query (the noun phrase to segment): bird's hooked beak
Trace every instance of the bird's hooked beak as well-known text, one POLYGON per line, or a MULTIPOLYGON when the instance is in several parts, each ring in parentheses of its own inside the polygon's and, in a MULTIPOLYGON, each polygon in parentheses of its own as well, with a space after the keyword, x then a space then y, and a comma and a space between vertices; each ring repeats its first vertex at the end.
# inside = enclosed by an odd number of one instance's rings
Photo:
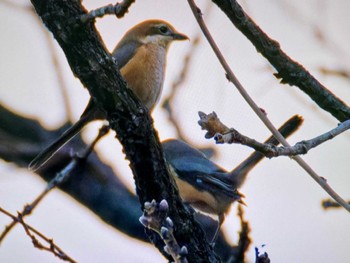
POLYGON ((181 40, 179 41, 185 40, 189 40, 189 37, 186 35, 175 31, 175 33, 174 31, 171 35, 174 41, 175 40, 181 40))

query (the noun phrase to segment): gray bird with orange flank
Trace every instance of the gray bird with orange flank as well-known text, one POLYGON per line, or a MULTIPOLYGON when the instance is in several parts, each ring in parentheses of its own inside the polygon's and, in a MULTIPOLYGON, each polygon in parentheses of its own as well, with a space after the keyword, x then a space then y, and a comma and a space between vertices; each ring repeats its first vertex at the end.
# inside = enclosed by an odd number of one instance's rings
MULTIPOLYGON (((232 171, 227 171, 216 164, 209 159, 201 152, 185 142, 175 139, 169 139, 162 142, 165 158, 169 166, 170 171, 175 180, 181 197, 183 201, 199 211, 206 214, 217 216, 218 220, 217 228, 211 242, 214 244, 218 236, 220 228, 225 219, 225 215, 228 213, 231 206, 235 201, 244 204, 244 195, 237 190, 242 185, 250 171, 265 157, 262 153, 255 151, 244 161, 232 171)), ((294 133, 302 124, 303 119, 300 115, 295 115, 279 128, 279 132, 285 137, 287 137, 294 133)), ((265 143, 275 145, 279 143, 274 137, 270 137, 265 143)))

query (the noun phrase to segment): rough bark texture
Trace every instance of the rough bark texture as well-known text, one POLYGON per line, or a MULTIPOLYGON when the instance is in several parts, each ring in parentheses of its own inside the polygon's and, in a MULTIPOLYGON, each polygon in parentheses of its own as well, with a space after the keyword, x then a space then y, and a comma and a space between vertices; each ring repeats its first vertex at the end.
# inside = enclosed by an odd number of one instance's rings
MULTIPOLYGON (((131 237, 147 242, 149 241, 143 227, 138 220, 142 213, 140 204, 137 196, 130 192, 115 173, 112 168, 103 163, 98 157, 94 151, 88 158, 88 159, 81 163, 65 183, 60 186, 60 189, 70 195, 93 212, 109 225, 131 237)), ((42 149, 66 130, 69 124, 67 124, 58 129, 53 131, 49 131, 44 128, 35 120, 29 119, 14 113, 0 105, 0 158, 21 168, 27 168, 29 163, 42 149)), ((71 148, 78 152, 88 147, 82 140, 78 135, 67 144, 37 172, 46 181, 52 180, 56 172, 58 172, 71 161, 71 148)), ((231 246, 227 241, 222 233, 218 239, 215 247, 215 251, 225 263, 230 259, 234 262, 240 262, 233 259, 245 252, 239 247, 231 246)), ((204 216, 197 215, 195 219, 199 221, 206 231, 209 240, 214 233, 217 225, 216 221, 204 216)), ((244 236, 244 241, 248 238, 244 236)))
MULTIPOLYGON (((37 13, 54 36, 63 50, 73 73, 80 79, 82 83, 89 91, 97 106, 106 112, 111 128, 116 131, 118 139, 122 144, 134 175, 136 189, 141 205, 146 201, 167 199, 169 206, 169 215, 172 219, 176 227, 175 236, 179 244, 187 246, 189 252, 188 257, 189 262, 215 262, 219 260, 210 246, 205 240, 205 235, 201 228, 194 220, 192 215, 184 207, 178 195, 177 190, 169 176, 157 135, 153 128, 151 119, 147 111, 140 106, 126 86, 114 62, 104 47, 100 37, 93 24, 78 24, 76 18, 86 13, 79 1, 39 0, 33 0, 32 3, 37 13)), ((159 250, 163 252, 163 244, 156 234, 149 232, 150 237, 155 243, 159 250)))

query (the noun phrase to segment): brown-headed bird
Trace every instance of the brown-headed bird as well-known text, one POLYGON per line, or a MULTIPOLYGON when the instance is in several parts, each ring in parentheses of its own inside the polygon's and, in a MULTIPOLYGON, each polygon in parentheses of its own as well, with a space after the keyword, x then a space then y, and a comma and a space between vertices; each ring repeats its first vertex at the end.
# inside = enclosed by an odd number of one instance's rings
MULTIPOLYGON (((130 88, 143 105, 151 112, 158 101, 162 91, 166 68, 166 60, 167 52, 171 43, 178 40, 187 40, 187 36, 175 30, 175 28, 167 22, 162 20, 148 20, 138 24, 129 30, 123 37, 111 54, 115 60, 123 78, 126 80, 128 88, 130 88)), ((96 107, 94 102, 91 98, 88 105, 78 121, 60 137, 38 155, 29 165, 29 169, 36 171, 46 162, 64 145, 72 138, 88 123, 95 120, 102 120, 106 118, 105 114, 96 107)))

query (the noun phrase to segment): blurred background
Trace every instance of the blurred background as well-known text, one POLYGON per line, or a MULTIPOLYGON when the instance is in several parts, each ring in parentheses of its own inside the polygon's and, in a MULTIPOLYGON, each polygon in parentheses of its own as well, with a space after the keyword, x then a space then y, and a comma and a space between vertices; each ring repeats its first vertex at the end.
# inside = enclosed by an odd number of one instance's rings
MULTIPOLYGON (((253 242, 249 249, 248 262, 255 262, 254 247, 264 248, 273 262, 349 262, 350 226, 349 214, 343 209, 322 209, 321 202, 329 196, 293 161, 285 156, 270 160, 266 159, 250 173, 248 179, 240 191, 246 195, 245 219, 250 223, 253 242)), ((56 70, 52 63, 50 47, 53 43, 68 94, 74 120, 78 119, 89 99, 88 93, 71 72, 63 53, 55 42, 48 40, 48 33, 36 16, 25 7, 31 6, 28 1, 12 0, 0 0, 0 30, 1 34, 0 55, 0 103, 25 116, 38 119, 47 128, 54 128, 62 124, 67 118, 56 70)), ((316 78, 345 102, 350 105, 350 78, 324 73, 325 69, 350 73, 349 29, 350 23, 350 2, 345 0, 326 1, 322 0, 301 1, 273 0, 261 1, 239 1, 245 10, 268 35, 278 41, 285 52, 308 69, 316 78)), ((204 139, 204 133, 197 124, 199 110, 208 113, 215 111, 224 123, 246 135, 261 141, 269 136, 269 132, 254 114, 233 86, 226 80, 224 72, 205 39, 201 37, 199 45, 193 52, 187 79, 181 86, 174 100, 175 115, 186 139, 194 145, 214 147, 218 153, 213 160, 230 171, 253 151, 241 145, 215 145, 213 141, 204 139)), ((196 2, 201 7, 207 25, 238 78, 259 106, 264 109, 275 125, 279 126, 292 115, 299 114, 305 118, 303 127, 288 141, 292 144, 304 139, 310 139, 335 127, 338 121, 322 110, 297 88, 279 84, 273 75, 274 71, 268 63, 215 5, 208 9, 209 0, 196 2)), ((56 190, 49 194, 32 215, 25 220, 53 239, 62 249, 79 262, 164 262, 165 260, 153 246, 131 239, 105 224, 94 214, 60 191, 56 190)), ((108 49, 112 50, 118 41, 129 28, 145 19, 156 18, 167 20, 177 29, 193 39, 201 32, 186 1, 158 0, 136 1, 123 19, 119 20, 110 15, 96 21, 96 25, 108 49)), ((347 132, 311 151, 304 158, 344 199, 349 199, 350 136, 347 132)), ((47 184, 37 176, 24 169, 18 169, 14 165, 0 161, 0 206, 14 213, 36 197, 47 184)), ((0 262, 61 262, 51 254, 35 249, 21 227, 17 226, 0 246, 0 262)), ((122 175, 126 184, 133 190, 134 186, 132 176, 119 144, 111 133, 96 146, 101 158, 122 175)), ((191 49, 192 42, 174 43, 169 53, 166 80, 162 99, 168 95, 173 82, 178 78, 185 57, 191 49)), ((163 108, 157 107, 152 115, 161 140, 177 135, 163 108)), ((239 225, 235 205, 222 227, 232 242, 236 242, 239 225)), ((96 122, 85 129, 83 134, 86 141, 90 141, 96 136, 100 123, 96 122)), ((102 0, 90 0, 82 2, 88 11, 110 3, 102 0)), ((0 214, 0 230, 9 222, 9 218, 0 214)))

